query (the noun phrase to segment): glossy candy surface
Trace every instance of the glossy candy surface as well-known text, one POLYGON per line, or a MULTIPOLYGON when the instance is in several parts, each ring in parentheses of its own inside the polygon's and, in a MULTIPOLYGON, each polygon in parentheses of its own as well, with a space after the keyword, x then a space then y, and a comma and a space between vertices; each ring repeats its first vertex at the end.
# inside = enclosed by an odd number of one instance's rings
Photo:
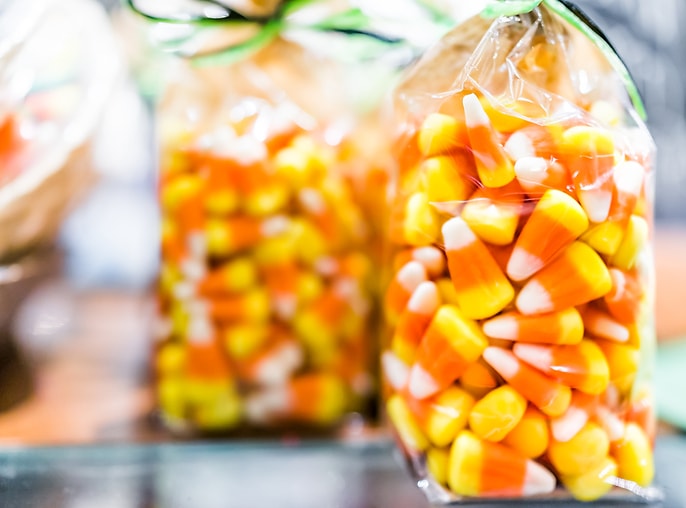
POLYGON ((512 497, 550 493, 558 485, 580 500, 588 501, 604 496, 620 478, 646 487, 653 476, 651 437, 642 426, 627 420, 627 409, 646 382, 642 350, 654 340, 651 327, 650 215, 636 203, 651 201, 645 190, 653 169, 624 146, 621 134, 583 116, 569 124, 526 124, 492 105, 486 97, 467 92, 452 99, 450 113, 431 113, 408 140, 425 158, 399 172, 412 185, 398 188, 393 207, 406 210, 399 229, 406 234, 392 237, 396 260, 385 306, 389 334, 393 337, 382 363, 391 387, 391 422, 407 455, 425 458, 429 477, 457 496, 512 497), (412 172, 424 174, 413 180, 412 172))

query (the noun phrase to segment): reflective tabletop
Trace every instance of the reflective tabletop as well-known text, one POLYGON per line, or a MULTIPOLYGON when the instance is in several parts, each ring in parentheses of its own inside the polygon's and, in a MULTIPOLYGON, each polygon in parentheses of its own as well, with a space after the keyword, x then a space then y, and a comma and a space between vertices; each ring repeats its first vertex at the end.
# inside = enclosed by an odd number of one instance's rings
MULTIPOLYGON (((0 452, 0 506, 15 508, 235 508, 423 508, 428 506, 422 493, 402 467, 401 461, 388 441, 376 440, 372 442, 348 443, 323 441, 299 443, 233 442, 161 443, 134 445, 102 445, 5 449, 0 452)), ((658 483, 665 493, 664 508, 686 507, 686 435, 661 435, 657 445, 658 483)), ((625 506, 630 503, 625 500, 611 504, 597 503, 592 506, 625 506)), ((570 503, 555 503, 555 506, 574 506, 570 503)), ((521 506, 532 506, 530 501, 521 506)))

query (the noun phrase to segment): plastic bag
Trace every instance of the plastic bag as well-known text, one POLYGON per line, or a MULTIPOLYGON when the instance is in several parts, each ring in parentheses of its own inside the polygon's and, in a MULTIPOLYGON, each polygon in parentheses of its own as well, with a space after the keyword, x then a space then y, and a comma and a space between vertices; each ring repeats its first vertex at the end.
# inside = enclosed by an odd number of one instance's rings
POLYGON ((642 105, 624 66, 609 45, 572 5, 549 0, 534 2, 497 2, 452 31, 412 69, 395 92, 398 115, 397 172, 389 236, 394 255, 383 307, 388 331, 382 362, 387 389, 387 414, 411 469, 433 502, 446 502, 469 498, 565 497, 564 491, 583 501, 632 492, 650 500, 659 494, 652 488, 654 424, 651 391, 653 348, 652 190, 654 145, 641 119, 642 105))
MULTIPOLYGON (((265 26, 232 27, 216 25, 216 32, 200 32, 203 48, 234 38, 226 49, 196 49, 198 57, 174 59, 156 110, 160 147, 159 195, 162 213, 162 263, 158 294, 162 319, 155 353, 156 385, 162 418, 172 429, 204 432, 298 430, 312 431, 336 429, 351 413, 370 414, 377 383, 374 366, 374 267, 380 261, 375 251, 378 202, 383 201, 389 160, 388 137, 379 127, 378 105, 358 96, 360 80, 350 78, 354 69, 319 51, 307 34, 291 40, 265 26)), ((382 91, 391 81, 372 71, 373 81, 382 91)))

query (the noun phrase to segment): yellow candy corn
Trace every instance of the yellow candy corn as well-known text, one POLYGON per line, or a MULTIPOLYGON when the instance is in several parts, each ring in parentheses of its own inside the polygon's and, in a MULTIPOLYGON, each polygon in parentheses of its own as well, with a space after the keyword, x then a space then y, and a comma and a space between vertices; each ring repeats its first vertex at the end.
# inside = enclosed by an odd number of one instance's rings
POLYGON ((652 482, 654 475, 654 465, 652 449, 650 442, 641 427, 635 423, 631 422, 626 425, 623 439, 612 445, 612 455, 616 459, 618 467, 617 477, 628 480, 633 481, 642 486, 647 487, 652 482))
POLYGON ((391 397, 388 401, 386 407, 388 415, 399 437, 404 445, 410 450, 419 451, 423 451, 429 448, 429 442, 407 405, 401 396, 396 394, 391 397))
POLYGON ((549 445, 548 456, 553 465, 562 476, 579 476, 598 464, 608 456, 610 444, 609 439, 603 428, 591 422, 585 425, 573 438, 566 442, 560 442, 553 439, 549 445))
POLYGON ((503 438, 502 443, 517 451, 527 458, 536 458, 542 455, 548 447, 549 439, 549 433, 547 419, 540 411, 529 405, 518 424, 503 438))
POLYGON ((448 446, 454 439, 460 430, 466 427, 467 421, 474 403, 474 398, 468 393, 460 388, 452 386, 448 388, 431 400, 431 408, 428 412, 423 426, 429 439, 434 445, 439 447, 448 446))
POLYGON ((462 201, 466 199, 470 194, 472 185, 468 181, 460 172, 461 171, 450 156, 440 156, 430 158, 424 161, 421 167, 423 182, 424 187, 429 201, 441 203, 449 202, 462 201))
POLYGON ((418 140, 418 145, 421 152, 426 156, 431 156, 447 152, 453 148, 462 144, 465 136, 464 127, 458 120, 451 116, 439 113, 432 113, 426 117, 419 131, 418 140))
POLYGON ((562 476, 561 480, 566 489, 579 501, 588 502, 593 501, 602 497, 608 493, 613 486, 618 473, 617 464, 611 457, 605 457, 597 463, 578 475, 574 476, 562 476))
POLYGON ((490 392, 475 404, 469 416, 469 427, 475 434, 483 439, 494 442, 501 441, 521 420, 526 410, 527 404, 526 399, 510 386, 504 385, 490 392))
POLYGON ((629 270, 633 268, 639 255, 644 249, 648 241, 649 233, 649 226, 645 219, 636 215, 632 215, 629 221, 623 240, 610 260, 610 264, 615 267, 625 270, 629 270))
POLYGON ((438 239, 440 225, 435 211, 428 198, 427 194, 422 192, 418 192, 410 196, 405 206, 405 215, 403 223, 403 235, 404 239, 409 245, 418 246, 430 245, 438 239))
POLYGON ((447 485, 447 478, 449 462, 450 452, 449 448, 432 448, 427 451, 426 462, 427 469, 429 473, 438 484, 447 485))

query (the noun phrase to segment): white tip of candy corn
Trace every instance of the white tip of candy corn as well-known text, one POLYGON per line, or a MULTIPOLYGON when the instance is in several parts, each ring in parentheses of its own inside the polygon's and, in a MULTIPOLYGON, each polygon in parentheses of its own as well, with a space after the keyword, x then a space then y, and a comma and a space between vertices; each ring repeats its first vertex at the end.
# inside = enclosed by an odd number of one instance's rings
POLYGON ((274 414, 285 411, 288 407, 289 401, 289 396, 285 388, 279 387, 268 388, 260 392, 255 393, 248 397, 246 401, 245 408, 247 417, 250 421, 258 423, 265 423, 271 420, 274 414))
POLYGON ((542 180, 548 167, 548 161, 542 157, 528 156, 517 159, 514 168, 517 179, 521 182, 540 183, 542 180))
POLYGON ((512 356, 510 352, 500 348, 491 346, 486 348, 483 353, 483 358, 502 376, 507 379, 516 375, 520 369, 519 364, 514 356, 512 356))
POLYGON ((433 275, 437 275, 443 272, 445 268, 445 257, 441 250, 432 246, 427 246, 425 247, 418 247, 413 252, 413 258, 423 264, 428 272, 433 275))
POLYGON ((590 221, 596 223, 604 222, 607 219, 612 199, 612 192, 596 191, 591 190, 589 191, 580 191, 579 197, 583 207, 590 221))
POLYGON ((616 166, 613 172, 613 178, 618 190, 629 194, 638 195, 642 186, 645 173, 644 168, 638 163, 634 161, 625 161, 616 166))
POLYGON ((476 236, 463 219, 459 217, 455 217, 445 222, 442 228, 442 233, 446 250, 458 250, 473 243, 476 239, 476 236))
POLYGON ((407 309, 412 312, 427 315, 433 314, 440 305, 440 296, 436 284, 430 281, 426 281, 419 284, 419 285, 413 293, 407 305, 407 309))
POLYGON ((482 328, 484 333, 487 337, 509 340, 515 340, 518 335, 518 330, 519 326, 515 317, 503 315, 484 322, 482 328))
POLYGON ((552 349, 548 346, 543 346, 534 344, 518 343, 513 346, 513 352, 519 359, 532 366, 541 369, 548 368, 553 362, 552 349))
POLYGON ((530 496, 549 493, 555 489, 556 485, 556 478, 550 471, 543 466, 529 459, 526 464, 526 469, 522 494, 525 496, 530 496))
POLYGON ((588 412, 582 408, 571 405, 565 413, 559 417, 551 418, 550 423, 551 432, 555 440, 559 442, 569 442, 586 424, 589 417, 588 412))
POLYGON ((381 363, 383 372, 387 380, 393 389, 397 391, 404 389, 407 384, 410 371, 408 365, 401 360, 392 351, 387 351, 382 354, 381 363))
POLYGON ((396 275, 398 283, 406 290, 410 292, 414 291, 420 283, 427 280, 426 268, 418 261, 410 261, 401 268, 396 275))
MULTIPOLYGON (((514 132, 508 139, 504 146, 504 149, 510 159, 519 163, 519 161, 525 158, 537 158, 535 156, 536 152, 532 141, 529 136, 521 132, 514 132)), ((517 165, 515 165, 515 172, 518 178, 520 175, 517 169, 517 165)))
POLYGON ((611 442, 616 442, 624 437, 625 425, 623 421, 618 417, 616 413, 612 411, 602 404, 596 408, 596 417, 601 425, 608 435, 611 442))
POLYGON ((468 94, 463 99, 463 104, 465 116, 465 123, 468 128, 472 128, 484 125, 489 125, 490 121, 483 107, 475 94, 468 94))
POLYGON ((531 254, 524 249, 517 246, 513 251, 509 259, 506 270, 509 277, 515 281, 521 281, 531 276, 544 266, 544 262, 539 258, 531 254))
POLYGON ((285 384, 295 370, 299 368, 304 359, 301 347, 295 343, 285 343, 280 347, 271 353, 270 357, 262 361, 256 375, 256 381, 261 384, 266 385, 281 385, 285 384))
POLYGON ((284 216, 276 216, 270 218, 263 221, 261 225, 261 231, 265 237, 270 237, 278 235, 285 232, 289 228, 290 222, 288 218, 284 216))
POLYGON ((408 386, 410 394, 417 399, 424 399, 434 394, 440 390, 440 388, 430 374, 419 365, 414 365, 410 372, 408 386))
POLYGON ((517 297, 516 302, 516 308, 522 313, 528 315, 553 311, 554 307, 548 290, 536 280, 532 280, 526 284, 517 297))

